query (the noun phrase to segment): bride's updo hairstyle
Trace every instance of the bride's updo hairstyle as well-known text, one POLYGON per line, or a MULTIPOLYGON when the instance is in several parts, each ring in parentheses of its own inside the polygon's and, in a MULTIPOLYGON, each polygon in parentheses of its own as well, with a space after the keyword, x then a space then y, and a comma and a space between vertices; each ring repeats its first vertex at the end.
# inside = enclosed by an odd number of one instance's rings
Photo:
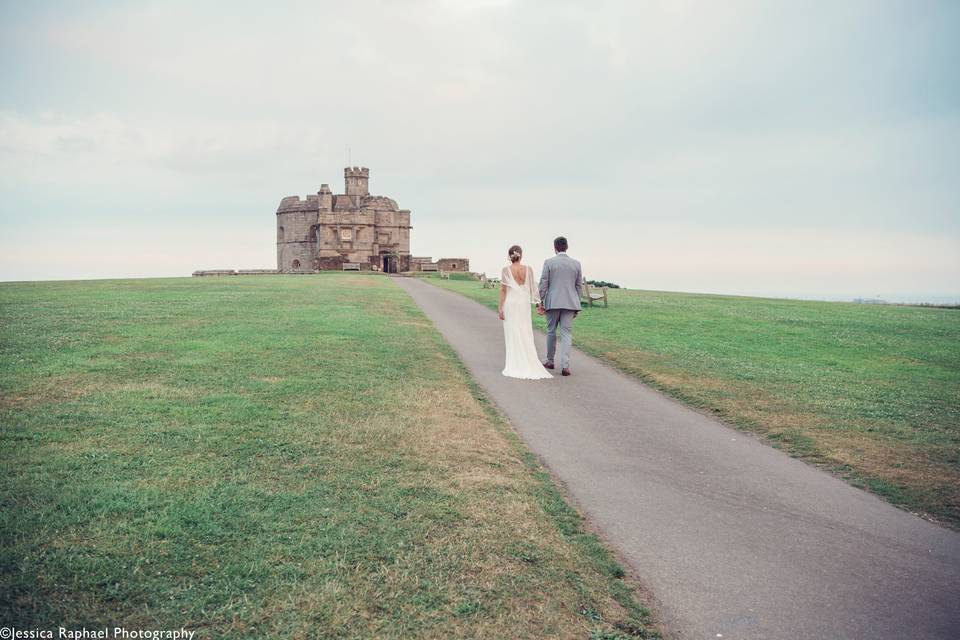
POLYGON ((522 256, 522 251, 521 247, 517 245, 514 245, 509 248, 508 253, 510 259, 512 263, 514 263, 520 260, 522 256))

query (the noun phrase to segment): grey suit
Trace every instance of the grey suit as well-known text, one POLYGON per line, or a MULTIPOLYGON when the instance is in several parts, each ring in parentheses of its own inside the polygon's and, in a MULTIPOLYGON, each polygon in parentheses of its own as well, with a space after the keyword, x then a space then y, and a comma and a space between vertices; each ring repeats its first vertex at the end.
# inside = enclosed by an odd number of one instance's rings
POLYGON ((559 366, 563 369, 569 368, 569 360, 572 343, 572 320, 580 309, 580 298, 582 287, 582 271, 581 264, 564 253, 560 253, 545 261, 539 285, 539 293, 546 311, 548 329, 547 338, 547 360, 553 363, 557 347, 557 336, 559 328, 559 366))

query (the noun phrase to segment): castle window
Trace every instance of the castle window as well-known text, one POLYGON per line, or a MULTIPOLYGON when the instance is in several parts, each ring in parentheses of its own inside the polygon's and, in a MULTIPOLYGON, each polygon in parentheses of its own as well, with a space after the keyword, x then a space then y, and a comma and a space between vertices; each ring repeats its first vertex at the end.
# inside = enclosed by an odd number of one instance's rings
POLYGON ((295 269, 299 269, 301 265, 299 260, 295 258, 292 262, 292 268, 295 269))
POLYGON ((451 265, 451 269, 456 269, 457 267, 457 263, 452 263, 451 265))
POLYGON ((341 229, 341 241, 352 241, 353 237, 353 230, 349 228, 344 228, 346 229, 341 229))
POLYGON ((284 239, 284 227, 279 225, 278 230, 278 242, 282 242, 284 239))

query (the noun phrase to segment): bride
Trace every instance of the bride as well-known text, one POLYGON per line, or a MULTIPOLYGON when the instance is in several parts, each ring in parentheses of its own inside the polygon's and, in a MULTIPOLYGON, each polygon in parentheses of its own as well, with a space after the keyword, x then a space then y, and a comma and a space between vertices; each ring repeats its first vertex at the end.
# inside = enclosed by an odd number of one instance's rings
POLYGON ((503 322, 506 351, 505 366, 503 375, 516 378, 531 379, 552 378, 551 374, 542 365, 538 356, 534 342, 531 315, 531 304, 540 304, 541 300, 534 279, 532 268, 521 263, 522 249, 514 244, 507 252, 512 263, 502 269, 499 307, 499 317, 503 322))

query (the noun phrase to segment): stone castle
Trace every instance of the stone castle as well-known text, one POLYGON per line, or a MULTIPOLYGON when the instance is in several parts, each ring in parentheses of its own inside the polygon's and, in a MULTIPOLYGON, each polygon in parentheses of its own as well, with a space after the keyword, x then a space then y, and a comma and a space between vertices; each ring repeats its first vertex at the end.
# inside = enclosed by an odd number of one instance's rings
POLYGON ((365 167, 348 167, 344 169, 345 193, 334 195, 327 184, 322 184, 317 195, 291 196, 282 199, 276 213, 277 229, 277 270, 282 273, 307 273, 325 270, 366 270, 393 273, 407 271, 469 271, 469 260, 461 258, 445 258, 434 262, 429 258, 411 257, 410 252, 410 210, 400 208, 395 200, 384 196, 369 195, 369 169, 365 167))

